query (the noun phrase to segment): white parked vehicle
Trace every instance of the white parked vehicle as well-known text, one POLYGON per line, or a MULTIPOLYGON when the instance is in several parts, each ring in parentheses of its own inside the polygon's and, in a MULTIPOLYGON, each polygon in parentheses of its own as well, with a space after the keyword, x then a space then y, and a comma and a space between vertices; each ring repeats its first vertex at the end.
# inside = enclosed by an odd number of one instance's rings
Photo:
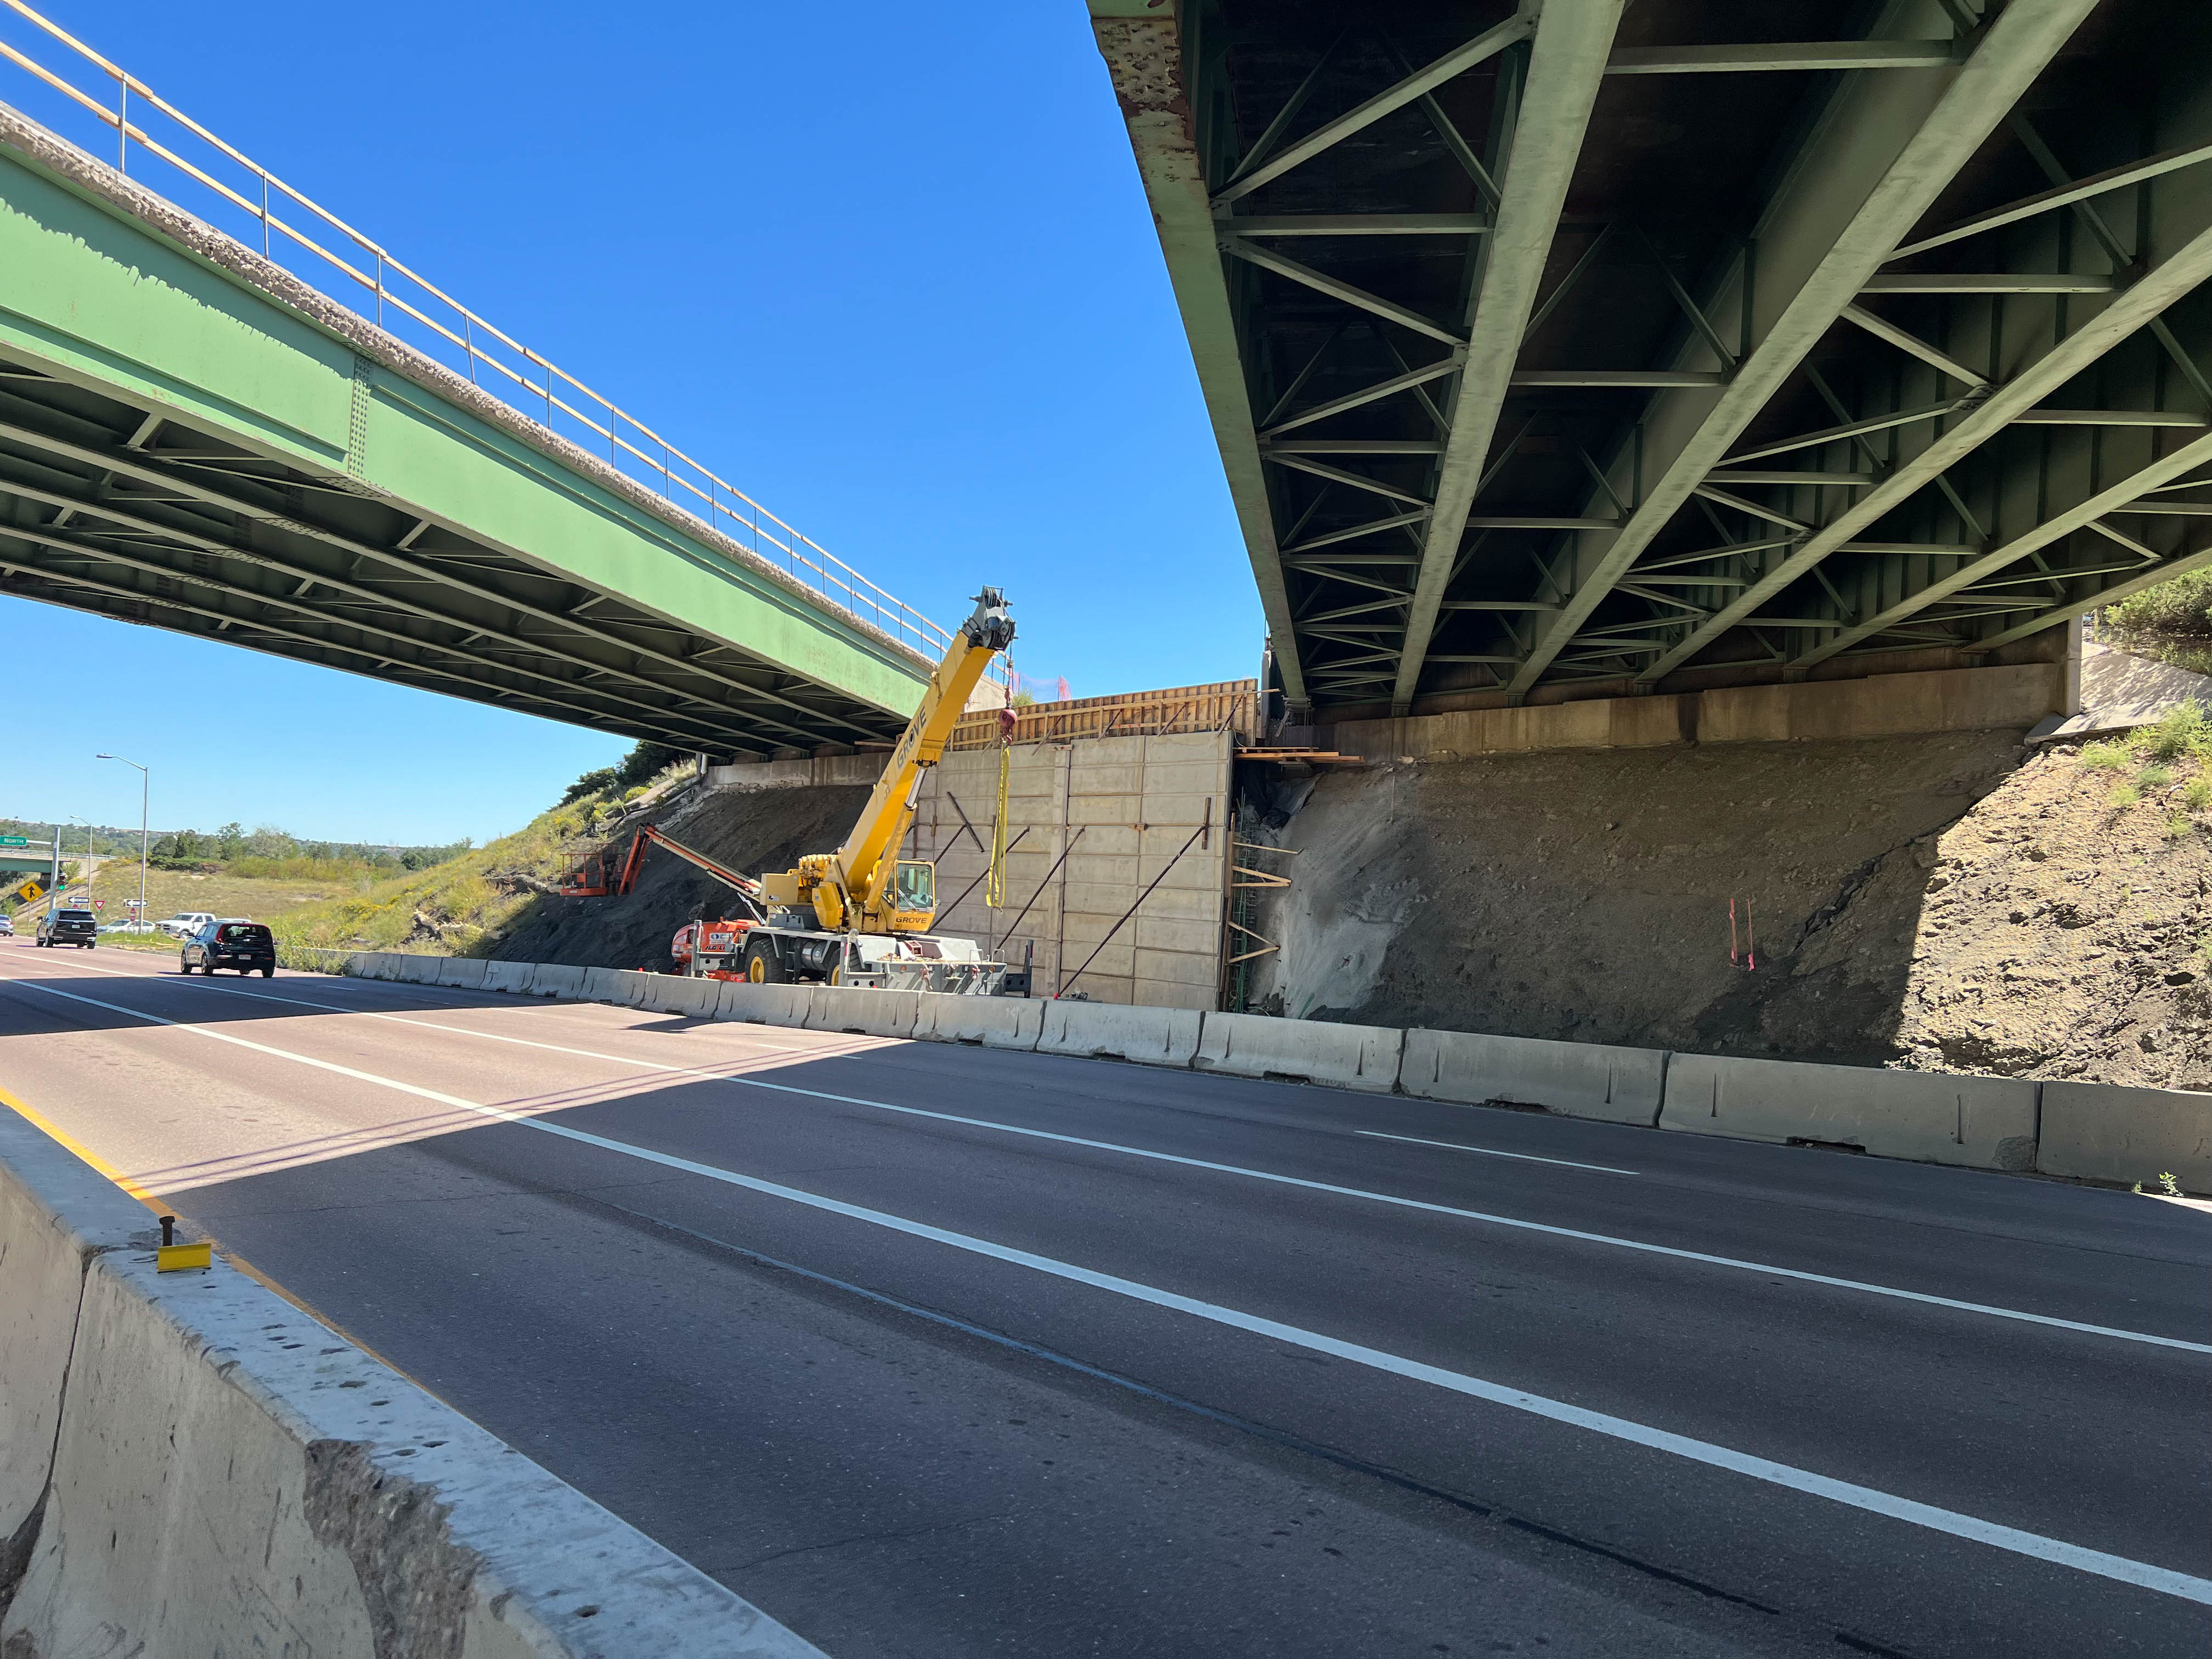
POLYGON ((12 938, 15 935, 11 917, 0 914, 0 937, 12 938))
POLYGON ((157 921, 155 925, 163 931, 180 939, 190 937, 216 919, 212 913, 197 912, 180 912, 171 917, 157 921))

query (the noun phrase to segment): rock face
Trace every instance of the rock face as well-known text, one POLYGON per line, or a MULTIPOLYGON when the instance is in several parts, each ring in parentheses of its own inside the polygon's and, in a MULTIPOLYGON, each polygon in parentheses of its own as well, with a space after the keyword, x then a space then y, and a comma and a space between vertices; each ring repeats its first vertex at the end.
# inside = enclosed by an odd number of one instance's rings
POLYGON ((2014 731, 1845 742, 1540 753, 1449 764, 1408 764, 1322 775, 1270 838, 1300 851, 1286 866, 1296 884, 1261 910, 1259 931, 1284 947, 1255 980, 1254 1003, 1289 1015, 1835 1062, 2212 1088, 2203 928, 2212 857, 2204 828, 2172 834, 2174 800, 2107 806, 2115 775, 2087 772, 2072 751, 2029 756, 2014 731))
POLYGON ((2212 852, 2203 816, 2179 811, 2179 781, 2124 807, 2109 804, 2116 775, 2088 769, 2071 748, 2037 757, 1934 843, 1898 1040, 1904 1064, 1915 1067, 2212 1091, 2212 1006, 2205 951, 2212 852))

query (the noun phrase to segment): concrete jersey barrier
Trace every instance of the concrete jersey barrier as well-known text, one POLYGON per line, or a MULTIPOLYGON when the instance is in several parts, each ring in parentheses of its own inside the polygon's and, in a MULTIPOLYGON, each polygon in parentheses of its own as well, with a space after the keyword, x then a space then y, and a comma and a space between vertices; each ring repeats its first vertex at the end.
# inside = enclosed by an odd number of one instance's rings
POLYGON ((721 981, 716 1018, 798 1029, 805 1026, 811 1011, 813 988, 797 984, 757 984, 739 981, 721 981))
POLYGON ((223 1261, 209 1270, 156 1274, 153 1217, 15 1113, 0 1109, 0 1536, 20 1546, 0 1626, 6 1655, 436 1654, 443 1659, 822 1659, 817 1649, 223 1261))
POLYGON ((563 964, 532 963, 528 988, 532 994, 549 996, 581 997, 587 970, 580 967, 563 964))
POLYGON ((1245 1076, 1311 1082, 1375 1092, 1392 1092, 1396 1087, 1405 1035, 1401 1030, 1237 1014, 1206 1013, 1193 1063, 1196 1069, 1245 1076))
POLYGON ((1887 1157, 2012 1171, 2033 1170, 2036 1163, 2038 1086, 2033 1081, 1677 1054, 1668 1063, 1661 1128, 1758 1140, 1845 1146, 1887 1157))
POLYGON ((1045 1002, 1036 1052, 1093 1058, 1115 1058, 1147 1064, 1188 1067, 1198 1048, 1202 1016, 1199 1012, 1138 1006, 1078 1002, 1055 999, 1045 1002))
POLYGON ((1536 1107, 1562 1115, 1650 1127, 1657 1121, 1662 1109, 1668 1054, 1664 1051, 1418 1029, 1407 1030, 1399 1084, 1405 1093, 1420 1097, 1474 1104, 1498 1103, 1536 1107))
POLYGON ((495 960, 485 962, 482 986, 484 990, 509 994, 526 994, 532 989, 534 963, 495 960))
POLYGON ((2172 1173, 2185 1192, 2212 1194, 2212 1093, 2052 1081, 2042 1084, 2041 1126, 2038 1166, 2045 1174, 2152 1186, 2160 1173, 2172 1173))
POLYGON ((1036 1049, 1042 1030, 1046 1003, 1029 999, 921 994, 923 997, 922 1012, 914 1033, 918 1039, 1026 1051, 1036 1049))
POLYGON ((480 989, 484 985, 488 963, 482 958, 447 957, 440 959, 435 983, 441 986, 457 988, 480 989))
POLYGON ((636 1006, 646 992, 647 975, 639 971, 594 968, 586 970, 581 994, 586 999, 623 1006, 636 1006))
POLYGON ((921 1000, 927 994, 915 991, 815 986, 808 987, 809 1008, 805 1019, 806 1029, 909 1040, 914 1037, 921 1012, 921 1000))
POLYGON ((542 963, 494 963, 399 952, 354 952, 345 966, 355 975, 588 999, 700 1018, 1145 1063, 1316 1083, 1465 1103, 1535 1106, 1562 1115, 1772 1142, 1853 1146, 1880 1156, 2113 1182, 2148 1181, 2168 1170, 2191 1192, 2212 1191, 2212 1094, 1753 1060, 1423 1029, 1407 1030, 1073 1000, 981 998, 796 984, 758 985, 542 963))
POLYGON ((692 1018, 713 1018, 718 1007, 722 981, 702 977, 650 975, 640 1006, 650 1010, 692 1018))

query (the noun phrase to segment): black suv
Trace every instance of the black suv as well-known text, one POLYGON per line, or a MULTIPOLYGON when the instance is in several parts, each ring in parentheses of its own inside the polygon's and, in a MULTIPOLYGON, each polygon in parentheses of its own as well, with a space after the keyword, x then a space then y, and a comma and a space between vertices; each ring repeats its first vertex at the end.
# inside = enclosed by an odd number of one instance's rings
POLYGON ((211 977, 218 967, 234 969, 241 975, 258 970, 265 977, 273 975, 276 963, 273 937, 267 926, 242 919, 226 919, 208 923, 185 941, 180 952, 180 973, 190 974, 196 967, 211 977))
POLYGON ((39 923, 34 943, 40 946, 52 947, 64 944, 88 949, 96 947, 97 927, 95 914, 90 908, 51 908, 39 923))

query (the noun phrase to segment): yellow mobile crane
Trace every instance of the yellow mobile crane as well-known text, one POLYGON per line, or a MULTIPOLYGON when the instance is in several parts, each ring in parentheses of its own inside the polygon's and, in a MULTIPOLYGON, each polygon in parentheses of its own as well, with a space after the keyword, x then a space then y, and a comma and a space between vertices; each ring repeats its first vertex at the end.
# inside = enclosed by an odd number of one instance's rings
POLYGON ((1005 964, 984 960, 975 941, 930 935, 936 909, 933 864, 896 857, 912 822, 924 772, 937 764, 954 727, 994 656, 1012 644, 1015 629, 1001 590, 986 586, 977 597, 975 611, 957 633, 851 834, 835 853, 802 856, 794 870, 761 878, 763 921, 745 933, 744 976, 756 983, 817 978, 835 984, 990 994, 1000 989, 1005 964))

